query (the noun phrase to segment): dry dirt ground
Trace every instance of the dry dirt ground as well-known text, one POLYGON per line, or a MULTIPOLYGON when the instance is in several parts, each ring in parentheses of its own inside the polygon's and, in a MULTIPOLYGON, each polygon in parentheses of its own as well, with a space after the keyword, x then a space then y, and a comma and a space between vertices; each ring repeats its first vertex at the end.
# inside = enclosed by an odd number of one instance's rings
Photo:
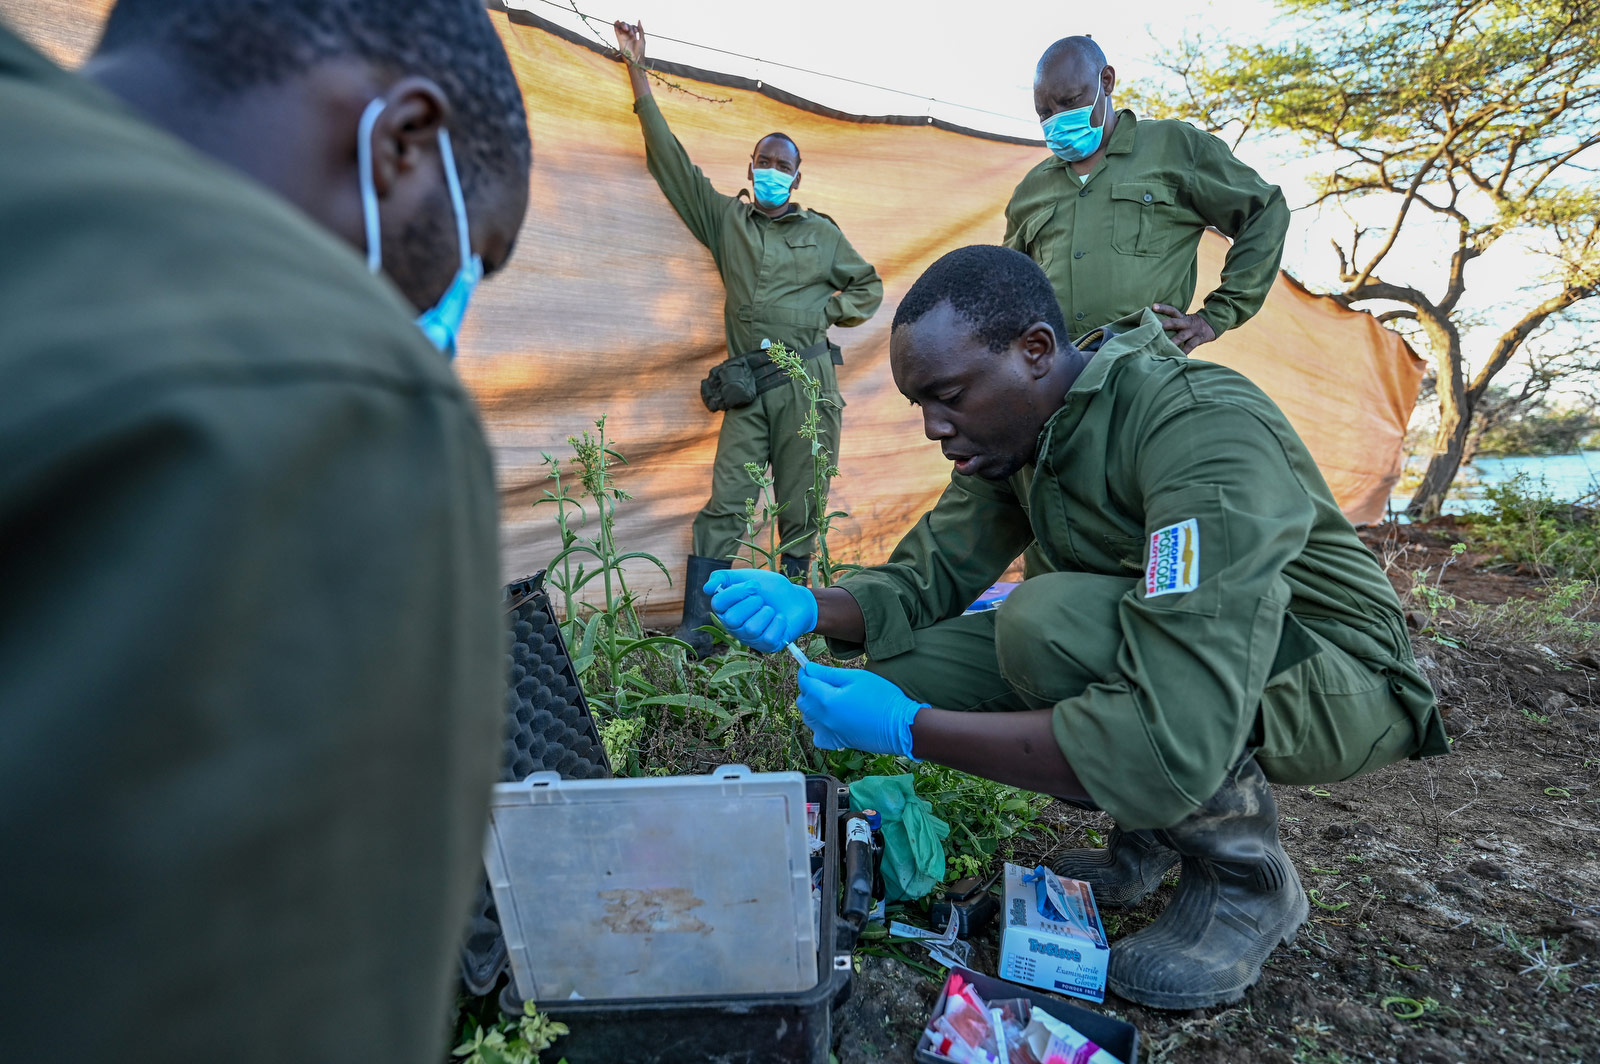
MULTIPOLYGON (((1108 997, 1104 1010, 1140 1028, 1142 1062, 1337 1064, 1360 1061, 1442 1064, 1483 1061, 1600 1063, 1600 660, 1593 642, 1545 640, 1538 633, 1496 630, 1457 614, 1434 616, 1420 609, 1413 616, 1415 653, 1439 692, 1454 750, 1448 757, 1399 764, 1354 781, 1317 788, 1277 787, 1284 842, 1312 899, 1311 917, 1295 943, 1271 956, 1261 981, 1235 1006, 1166 1014, 1108 997)), ((937 988, 926 976, 890 958, 867 955, 849 1001, 835 1017, 838 1062, 908 1061, 937 988)), ((1386 528, 1367 537, 1403 592, 1417 569, 1460 602, 1498 603, 1543 593, 1537 574, 1488 570, 1470 553, 1450 560, 1455 531, 1448 524, 1427 529, 1386 528)), ((1049 858, 1050 851, 1089 844, 1085 827, 1108 830, 1102 817, 1053 806, 1054 838, 1018 859, 1049 858)), ((1113 938, 1144 927, 1158 915, 1173 890, 1171 883, 1135 910, 1104 915, 1113 938)), ((976 948, 977 967, 993 973, 996 947, 993 933, 976 948)))

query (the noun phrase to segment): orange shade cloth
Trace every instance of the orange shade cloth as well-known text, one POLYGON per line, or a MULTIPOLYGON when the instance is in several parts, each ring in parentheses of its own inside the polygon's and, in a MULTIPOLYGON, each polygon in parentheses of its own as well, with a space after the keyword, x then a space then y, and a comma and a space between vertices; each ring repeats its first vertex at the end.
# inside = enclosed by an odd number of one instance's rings
MULTIPOLYGON (((499 466, 505 574, 510 579, 543 567, 560 547, 551 507, 533 507, 550 485, 541 456, 569 457, 568 439, 605 414, 609 441, 629 459, 616 477, 633 499, 620 504, 615 538, 623 549, 655 554, 680 578, 693 515, 706 500, 718 422, 699 402, 698 381, 723 356, 722 289, 709 252, 691 238, 647 173, 625 68, 599 51, 524 14, 492 12, 524 90, 536 149, 529 216, 511 265, 475 296, 457 366, 480 403, 499 466)), ((927 264, 954 247, 1001 240, 1004 207, 1016 183, 1044 152, 1039 146, 972 135, 919 120, 860 120, 806 104, 767 86, 679 68, 668 77, 711 102, 656 84, 661 109, 688 151, 720 190, 742 188, 751 147, 765 133, 782 129, 802 147, 805 178, 796 200, 830 215, 885 280, 885 305, 867 325, 832 331, 847 357, 838 377, 848 405, 832 506, 849 512, 829 541, 837 557, 878 562, 948 483, 949 465, 923 435, 919 415, 894 388, 887 363, 889 325, 897 302, 927 264)), ((1304 438, 1348 517, 1359 523, 1379 519, 1400 470, 1402 441, 1424 366, 1398 335, 1281 275, 1258 317, 1197 352, 1248 375, 1279 403, 1304 438)), ((106 0, 0 0, 0 15, 67 64, 91 47, 106 0)), ((681 595, 650 565, 629 565, 629 578, 654 622, 671 620, 681 595)), ((1218 277, 1228 241, 1213 232, 1202 241, 1196 307, 1218 277)))

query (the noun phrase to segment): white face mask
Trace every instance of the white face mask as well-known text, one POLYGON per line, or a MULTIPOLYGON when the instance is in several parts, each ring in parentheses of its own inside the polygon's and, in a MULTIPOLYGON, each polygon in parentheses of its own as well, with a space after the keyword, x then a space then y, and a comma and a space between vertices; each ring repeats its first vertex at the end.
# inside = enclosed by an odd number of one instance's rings
MULTIPOLYGON (((450 286, 435 305, 416 319, 417 324, 439 350, 450 358, 455 358, 458 338, 473 291, 483 275, 482 259, 471 251, 467 214, 448 131, 441 129, 438 135, 441 154, 455 217, 461 260, 461 264, 450 286)), ((378 200, 373 176, 372 133, 375 122, 386 105, 380 97, 370 102, 363 113, 358 128, 358 168, 365 226, 368 266, 373 273, 381 272, 382 264, 378 200)))

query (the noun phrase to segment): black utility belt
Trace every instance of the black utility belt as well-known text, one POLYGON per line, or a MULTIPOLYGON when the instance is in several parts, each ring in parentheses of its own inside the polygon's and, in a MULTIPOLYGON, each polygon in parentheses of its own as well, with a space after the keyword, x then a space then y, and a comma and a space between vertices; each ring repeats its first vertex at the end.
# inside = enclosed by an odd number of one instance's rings
MULTIPOLYGON (((773 361, 766 348, 727 360, 713 368, 701 384, 702 399, 708 410, 714 412, 748 406, 761 394, 779 386, 789 379, 784 369, 773 361)), ((823 340, 795 353, 803 360, 813 360, 828 354, 835 365, 842 365, 842 351, 830 341, 823 340)))

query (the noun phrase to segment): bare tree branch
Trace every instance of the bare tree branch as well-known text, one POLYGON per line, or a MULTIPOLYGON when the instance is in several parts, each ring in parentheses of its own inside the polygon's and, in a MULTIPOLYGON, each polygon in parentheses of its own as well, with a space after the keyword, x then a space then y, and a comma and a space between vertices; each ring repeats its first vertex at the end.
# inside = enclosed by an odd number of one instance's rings
POLYGON ((1510 328, 1501 334, 1491 350, 1489 358, 1475 376, 1468 392, 1469 402, 1476 402, 1484 393, 1495 376, 1499 374, 1516 354, 1528 337, 1545 324, 1553 315, 1594 294, 1594 290, 1568 287, 1531 308, 1510 328))

